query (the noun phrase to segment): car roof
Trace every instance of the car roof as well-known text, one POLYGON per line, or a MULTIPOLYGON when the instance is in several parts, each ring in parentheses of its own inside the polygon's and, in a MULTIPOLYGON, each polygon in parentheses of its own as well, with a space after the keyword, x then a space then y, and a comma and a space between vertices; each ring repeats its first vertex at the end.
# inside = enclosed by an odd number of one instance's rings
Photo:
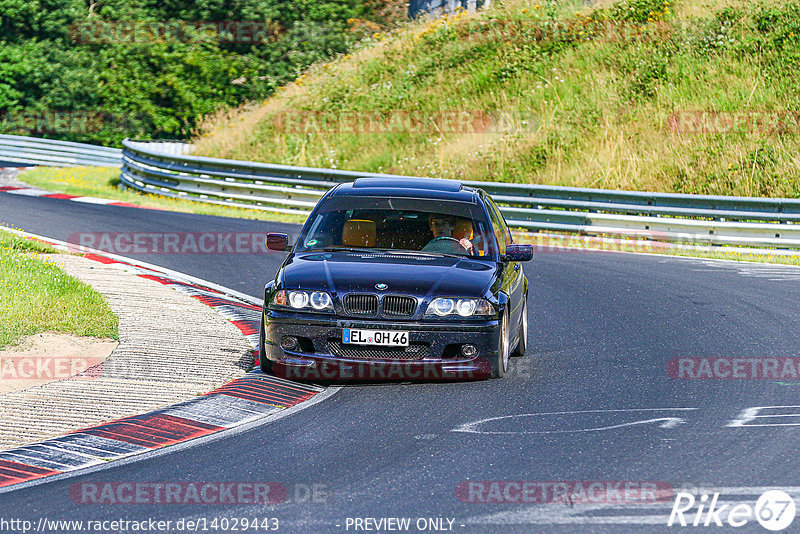
POLYGON ((477 202, 478 190, 474 188, 465 186, 460 182, 455 180, 396 176, 398 177, 371 177, 359 178, 352 182, 340 184, 331 192, 331 196, 384 196, 449 200, 467 202, 477 202))

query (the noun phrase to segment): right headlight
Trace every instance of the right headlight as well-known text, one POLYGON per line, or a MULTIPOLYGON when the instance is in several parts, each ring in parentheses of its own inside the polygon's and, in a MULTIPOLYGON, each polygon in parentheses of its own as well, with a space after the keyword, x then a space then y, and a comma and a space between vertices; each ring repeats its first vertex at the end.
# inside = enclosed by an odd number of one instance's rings
POLYGON ((299 310, 323 312, 328 312, 330 313, 334 311, 332 299, 328 293, 323 291, 283 290, 276 292, 272 300, 272 305, 282 307, 299 310))
POLYGON ((432 300, 428 306, 425 315, 434 315, 444 317, 454 315, 463 317, 480 316, 489 316, 494 315, 494 308, 486 299, 463 299, 448 297, 440 297, 432 300))

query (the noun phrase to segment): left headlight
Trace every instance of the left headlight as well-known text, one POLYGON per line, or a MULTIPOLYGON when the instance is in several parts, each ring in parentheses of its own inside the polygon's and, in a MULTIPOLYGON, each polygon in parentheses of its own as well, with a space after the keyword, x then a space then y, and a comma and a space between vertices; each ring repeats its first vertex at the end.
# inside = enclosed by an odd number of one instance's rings
POLYGON ((285 290, 281 290, 275 293, 271 303, 275 306, 299 310, 322 312, 334 312, 332 299, 328 293, 323 291, 285 290))
POLYGON ((446 297, 441 297, 433 299, 429 304, 425 315, 436 315, 442 317, 453 315, 464 317, 479 316, 490 316, 494 314, 494 308, 486 299, 462 299, 446 297))

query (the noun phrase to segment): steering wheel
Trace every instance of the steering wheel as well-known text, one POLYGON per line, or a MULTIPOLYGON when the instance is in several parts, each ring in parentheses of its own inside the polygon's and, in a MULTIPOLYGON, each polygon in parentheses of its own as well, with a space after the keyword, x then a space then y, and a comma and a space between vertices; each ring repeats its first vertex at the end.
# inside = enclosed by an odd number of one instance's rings
POLYGON ((442 236, 434 238, 429 242, 432 243, 436 241, 446 240, 450 240, 455 242, 459 244, 459 246, 461 246, 459 240, 455 238, 448 236, 442 236))
POLYGON ((468 251, 460 242, 460 240, 450 236, 441 236, 433 239, 426 245, 426 248, 432 244, 438 241, 450 241, 455 243, 458 248, 454 252, 462 251, 466 252, 468 251))

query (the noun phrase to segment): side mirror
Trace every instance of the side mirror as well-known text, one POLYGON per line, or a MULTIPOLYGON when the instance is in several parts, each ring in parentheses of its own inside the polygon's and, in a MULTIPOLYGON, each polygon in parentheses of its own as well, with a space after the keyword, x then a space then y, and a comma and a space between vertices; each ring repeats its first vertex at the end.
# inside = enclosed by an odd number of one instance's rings
POLYGON ((287 234, 279 233, 268 233, 266 237, 266 245, 269 250, 283 252, 289 250, 289 239, 287 234))
POLYGON ((533 256, 533 246, 529 244, 511 244, 507 246, 506 253, 504 257, 504 261, 511 262, 523 262, 532 260, 533 256))

